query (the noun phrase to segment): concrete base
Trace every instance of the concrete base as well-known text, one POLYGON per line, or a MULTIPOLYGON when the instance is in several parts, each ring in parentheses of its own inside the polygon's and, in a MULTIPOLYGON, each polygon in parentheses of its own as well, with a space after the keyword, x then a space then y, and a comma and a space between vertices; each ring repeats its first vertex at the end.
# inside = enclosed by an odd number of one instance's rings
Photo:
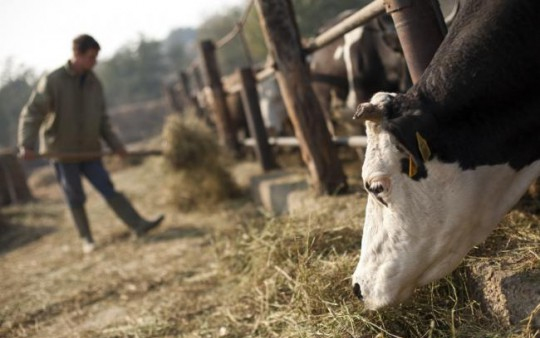
POLYGON ((274 215, 281 215, 289 212, 288 201, 288 195, 295 191, 307 190, 309 186, 306 173, 302 171, 281 170, 255 176, 251 178, 251 193, 256 203, 262 206, 269 212, 274 215))
POLYGON ((540 304, 540 270, 536 269, 520 272, 504 269, 497 265, 492 265, 488 263, 480 263, 471 267, 470 272, 475 288, 474 287, 475 298, 479 299, 484 309, 503 324, 507 326, 511 325, 526 324, 530 318, 530 326, 534 328, 540 328, 540 312, 537 308, 540 304), (533 314, 532 318, 529 317, 533 314))

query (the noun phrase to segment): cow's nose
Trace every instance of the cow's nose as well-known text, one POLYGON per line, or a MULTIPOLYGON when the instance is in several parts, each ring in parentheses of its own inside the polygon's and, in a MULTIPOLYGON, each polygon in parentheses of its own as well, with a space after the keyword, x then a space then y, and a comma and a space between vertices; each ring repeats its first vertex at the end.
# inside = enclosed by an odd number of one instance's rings
POLYGON ((353 287, 353 292, 358 299, 363 300, 363 297, 361 292, 360 285, 357 283, 355 283, 353 287))

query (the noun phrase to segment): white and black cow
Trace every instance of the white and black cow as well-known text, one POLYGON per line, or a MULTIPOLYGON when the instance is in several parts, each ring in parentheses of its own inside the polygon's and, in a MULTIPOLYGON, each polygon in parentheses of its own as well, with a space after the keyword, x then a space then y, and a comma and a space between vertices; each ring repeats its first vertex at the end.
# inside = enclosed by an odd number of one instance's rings
MULTIPOLYGON (((395 28, 388 14, 369 21, 365 26, 358 27, 330 44, 314 52, 309 59, 310 70, 312 78, 312 86, 324 112, 329 129, 333 134, 333 128, 329 122, 338 119, 335 122, 348 124, 358 104, 369 100, 372 95, 378 91, 404 91, 410 87, 411 83, 395 28), (345 108, 338 111, 342 114, 333 114, 332 109, 332 99, 336 99, 344 103, 345 108)), ((342 12, 319 29, 319 34, 330 28, 338 22, 354 13, 354 9, 342 12)))
POLYGON ((419 82, 404 94, 378 93, 367 103, 358 107, 357 116, 366 121, 368 144, 362 171, 365 188, 369 193, 359 262, 352 279, 355 294, 364 300, 367 308, 376 309, 406 300, 416 287, 435 281, 454 270, 472 247, 485 240, 501 219, 519 199, 540 172, 540 25, 538 21, 540 0, 466 0, 447 35, 419 82))

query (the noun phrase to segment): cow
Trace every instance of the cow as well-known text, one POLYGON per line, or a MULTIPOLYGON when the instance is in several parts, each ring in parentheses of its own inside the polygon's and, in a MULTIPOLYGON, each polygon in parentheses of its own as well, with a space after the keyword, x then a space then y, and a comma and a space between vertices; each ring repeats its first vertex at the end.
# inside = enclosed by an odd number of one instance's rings
POLYGON ((259 102, 262 118, 268 134, 270 136, 282 136, 291 129, 287 127, 290 123, 287 112, 276 78, 272 76, 258 82, 257 89, 259 96, 259 102))
MULTIPOLYGON (((389 15, 384 15, 369 21, 366 25, 355 29, 328 45, 314 52, 309 59, 309 63, 312 80, 312 86, 322 108, 331 133, 335 134, 333 123, 344 124, 349 133, 360 133, 361 129, 350 125, 349 121, 359 103, 368 101, 371 96, 378 91, 404 91, 410 87, 411 82, 395 29, 389 15), (343 103, 343 108, 332 111, 336 101, 343 103)), ((319 34, 332 27, 336 23, 353 14, 355 10, 348 10, 341 13, 319 29, 319 34)))
MULTIPOLYGON (((272 76, 259 81, 257 85, 257 89, 259 100, 259 106, 261 111, 261 115, 266 131, 269 136, 281 136, 285 133, 289 132, 289 122, 285 106, 276 79, 272 76)), ((246 116, 239 88, 239 83, 238 72, 221 78, 226 92, 226 103, 229 114, 229 117, 232 129, 239 140, 243 140, 250 136, 246 116)), ((207 96, 211 99, 212 95, 210 91, 207 96)), ((271 64, 271 60, 266 63, 271 64)))
MULTIPOLYGON (((308 58, 312 80, 312 86, 323 111, 330 133, 336 135, 334 124, 345 127, 347 133, 352 134, 364 133, 358 124, 352 124, 350 120, 359 103, 366 102, 378 91, 405 92, 412 84, 396 30, 390 15, 385 14, 369 21, 363 26, 356 28, 328 45, 316 51, 308 58)), ((439 0, 440 5, 446 24, 451 25, 459 8, 459 0, 439 0)), ((351 9, 342 12, 327 22, 318 30, 318 35, 323 33, 341 21, 354 14, 356 10, 351 9)))
POLYGON ((404 94, 378 92, 367 102, 358 107, 355 117, 365 121, 368 143, 362 171, 364 186, 368 193, 360 259, 352 278, 354 294, 363 300, 366 308, 377 309, 403 302, 411 296, 415 288, 440 279, 455 269, 473 246, 484 241, 502 218, 520 198, 530 184, 540 173, 540 95, 540 26, 536 17, 540 10, 540 1, 534 0, 465 0, 446 36, 420 80, 404 94))

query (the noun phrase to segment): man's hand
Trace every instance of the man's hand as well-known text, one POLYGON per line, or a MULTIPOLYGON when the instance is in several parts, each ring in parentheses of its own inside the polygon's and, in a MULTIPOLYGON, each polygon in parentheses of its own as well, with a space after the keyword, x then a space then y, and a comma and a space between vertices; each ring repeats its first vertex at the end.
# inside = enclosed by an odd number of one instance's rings
POLYGON ((34 150, 27 148, 23 147, 19 147, 18 157, 24 160, 32 160, 37 158, 38 157, 36 152, 34 150))
POLYGON ((128 153, 126 149, 122 147, 118 149, 114 152, 123 159, 125 159, 127 157, 128 153))

